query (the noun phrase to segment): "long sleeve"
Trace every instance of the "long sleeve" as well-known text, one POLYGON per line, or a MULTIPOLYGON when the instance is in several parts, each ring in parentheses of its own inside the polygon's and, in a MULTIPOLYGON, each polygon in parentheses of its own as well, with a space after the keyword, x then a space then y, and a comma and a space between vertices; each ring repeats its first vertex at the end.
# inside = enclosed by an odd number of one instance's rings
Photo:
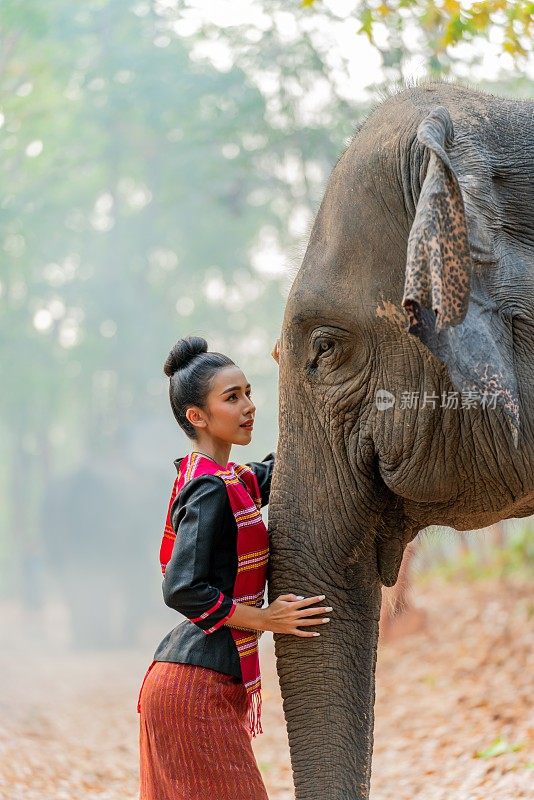
POLYGON ((247 463, 247 466, 252 469, 255 474, 258 481, 261 493, 262 502, 262 506, 267 505, 269 501, 272 473, 275 461, 275 452, 271 452, 260 462, 251 462, 247 463))
POLYGON ((176 535, 172 555, 167 565, 162 586, 165 603, 185 616, 207 634, 217 630, 234 613, 236 605, 233 599, 209 583, 210 557, 216 532, 222 523, 226 505, 228 501, 225 484, 216 476, 206 475, 193 479, 185 485, 171 511, 171 522, 176 535))

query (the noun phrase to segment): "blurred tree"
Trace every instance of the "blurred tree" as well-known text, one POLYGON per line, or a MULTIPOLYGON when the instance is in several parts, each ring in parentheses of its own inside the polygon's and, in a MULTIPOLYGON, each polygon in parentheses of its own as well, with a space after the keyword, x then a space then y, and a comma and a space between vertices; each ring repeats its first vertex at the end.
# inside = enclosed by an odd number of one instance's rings
MULTIPOLYGON (((229 352, 243 368, 252 382, 261 422, 253 442, 258 458, 276 445, 276 367, 268 355, 281 323, 285 293, 331 169, 366 107, 340 90, 338 78, 347 68, 323 13, 309 26, 309 14, 283 0, 254 2, 240 20, 218 22, 198 12, 196 0, 90 0, 80 5, 64 0, 3 0, 0 26, 0 163, 6 187, 0 202, 0 366, 3 389, 0 399, 0 452, 1 498, 0 576, 19 587, 23 568, 39 559, 43 524, 41 501, 45 488, 59 477, 107 462, 118 433, 160 423, 168 435, 141 434, 139 484, 155 481, 165 502, 171 451, 188 444, 177 433, 167 403, 161 365, 174 339, 193 331, 205 335, 211 348, 229 352)), ((160 509, 152 508, 155 519, 138 514, 139 535, 159 537, 160 509)), ((507 91, 529 94, 532 84, 516 77, 507 91)), ((394 47, 389 56, 394 72, 394 47)))
MULTIPOLYGON (((39 558, 45 521, 40 512, 41 496, 57 474, 73 472, 86 462, 105 461, 117 431, 152 417, 162 417, 173 431, 161 366, 175 338, 196 330, 207 337, 211 348, 229 352, 245 370, 253 385, 263 424, 255 439, 258 457, 274 447, 276 368, 269 355, 282 315, 287 250, 298 241, 319 197, 322 185, 356 116, 343 103, 315 121, 298 115, 292 97, 300 82, 306 92, 317 76, 326 84, 322 62, 305 42, 291 57, 273 35, 270 47, 247 54, 263 70, 285 61, 278 109, 244 69, 248 62, 217 68, 193 50, 207 41, 201 31, 188 39, 176 33, 164 4, 132 3, 121 0, 90 0, 81 6, 62 0, 41 3, 4 0, 1 24, 0 95, 0 164, 7 181, 1 204, 0 238, 3 260, 0 281, 0 359, 2 376, 0 466, 5 476, 0 550, 4 580, 21 587, 22 570, 39 558)), ((173 479, 166 460, 161 469, 138 481, 173 479)))
MULTIPOLYGON (((534 30, 534 3, 526 0, 448 0, 362 0, 353 4, 352 13, 360 26, 357 32, 362 33, 382 52, 384 67, 396 67, 400 73, 402 59, 412 50, 403 43, 403 34, 410 30, 419 34, 420 51, 425 54, 429 72, 434 75, 449 72, 455 59, 454 46, 482 38, 488 39, 496 36, 500 38, 502 51, 509 54, 519 65, 532 53, 532 37, 534 30)), ((300 5, 306 9, 326 5, 318 0, 301 0, 300 5)))

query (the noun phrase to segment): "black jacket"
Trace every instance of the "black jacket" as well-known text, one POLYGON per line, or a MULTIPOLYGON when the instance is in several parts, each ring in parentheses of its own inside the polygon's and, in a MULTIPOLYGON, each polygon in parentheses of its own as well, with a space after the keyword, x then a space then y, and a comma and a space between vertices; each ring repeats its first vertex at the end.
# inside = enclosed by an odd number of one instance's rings
MULTIPOLYGON (((192 479, 183 487, 171 509, 171 522, 176 535, 171 558, 167 564, 162 586, 165 603, 187 617, 162 640, 153 656, 155 661, 186 663, 203 666, 241 679, 240 660, 229 627, 223 624, 210 634, 205 632, 226 617, 232 605, 233 589, 237 573, 237 526, 231 508, 225 483, 219 476, 203 475, 192 479), (222 591, 224 597, 219 607, 204 619, 192 622, 215 605, 222 591)), ((252 462, 247 465, 254 471, 260 487, 263 507, 268 503, 275 454, 271 453, 260 462, 252 462)), ((175 463, 177 470, 182 459, 177 459, 175 463)))

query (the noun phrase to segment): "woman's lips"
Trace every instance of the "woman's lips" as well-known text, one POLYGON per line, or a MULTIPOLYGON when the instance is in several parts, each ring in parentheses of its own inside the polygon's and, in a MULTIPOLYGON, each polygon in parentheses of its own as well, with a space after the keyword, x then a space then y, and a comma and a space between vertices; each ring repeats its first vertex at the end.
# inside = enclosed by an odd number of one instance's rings
POLYGON ((240 427, 242 427, 251 430, 253 429, 253 422, 248 422, 240 425, 240 427))

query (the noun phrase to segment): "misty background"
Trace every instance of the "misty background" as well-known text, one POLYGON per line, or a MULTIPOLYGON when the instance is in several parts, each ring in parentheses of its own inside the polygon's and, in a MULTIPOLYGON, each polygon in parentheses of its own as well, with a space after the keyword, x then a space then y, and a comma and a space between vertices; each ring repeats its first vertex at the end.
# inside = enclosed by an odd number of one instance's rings
POLYGON ((0 163, 4 180, 0 203, 0 361, 2 382, 0 436, 0 602, 2 609, 0 644, 22 649, 144 647, 148 656, 178 619, 162 602, 158 553, 168 498, 175 475, 173 460, 191 449, 171 414, 162 366, 175 339, 193 333, 206 337, 210 349, 229 354, 251 381, 258 419, 251 446, 232 450, 234 461, 258 460, 277 447, 277 366, 269 354, 281 327, 285 299, 330 172, 358 122, 393 82, 430 73, 468 78, 481 87, 512 96, 534 96, 531 61, 520 69, 496 38, 485 44, 460 45, 455 57, 439 60, 414 29, 391 48, 391 33, 384 27, 381 48, 372 45, 347 13, 351 3, 330 2, 307 9, 283 0, 243 4, 199 2, 107 0, 23 2, 2 3, 0 67, 0 163))

